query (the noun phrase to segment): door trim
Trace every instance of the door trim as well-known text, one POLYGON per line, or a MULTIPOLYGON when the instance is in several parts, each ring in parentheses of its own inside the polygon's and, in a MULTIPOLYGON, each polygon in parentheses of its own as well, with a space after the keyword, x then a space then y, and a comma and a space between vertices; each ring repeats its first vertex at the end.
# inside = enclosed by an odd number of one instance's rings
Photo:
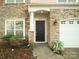
POLYGON ((47 23, 46 19, 43 19, 39 20, 41 19, 36 19, 34 25, 35 23, 35 27, 34 38, 34 43, 47 43, 47 23), (44 21, 45 23, 45 41, 43 42, 37 42, 36 39, 36 21, 44 21))

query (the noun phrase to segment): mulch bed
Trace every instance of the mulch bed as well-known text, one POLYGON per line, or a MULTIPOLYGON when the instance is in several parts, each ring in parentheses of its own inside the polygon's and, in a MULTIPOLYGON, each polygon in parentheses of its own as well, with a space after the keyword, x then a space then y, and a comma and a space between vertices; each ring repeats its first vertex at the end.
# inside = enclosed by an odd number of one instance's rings
POLYGON ((0 59, 34 59, 32 49, 28 48, 12 48, 5 46, 1 44, 0 47, 0 59))

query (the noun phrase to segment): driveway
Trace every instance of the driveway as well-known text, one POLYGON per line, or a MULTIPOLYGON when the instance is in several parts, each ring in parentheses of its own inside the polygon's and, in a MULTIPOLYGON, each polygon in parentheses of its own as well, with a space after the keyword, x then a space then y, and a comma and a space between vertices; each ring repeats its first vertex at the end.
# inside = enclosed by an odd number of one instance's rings
POLYGON ((36 55, 37 59, 79 59, 79 49, 65 49, 64 55, 62 56, 63 55, 59 55, 52 52, 54 51, 51 51, 47 44, 41 44, 43 43, 39 44, 35 44, 34 46, 33 53, 35 57, 36 55))

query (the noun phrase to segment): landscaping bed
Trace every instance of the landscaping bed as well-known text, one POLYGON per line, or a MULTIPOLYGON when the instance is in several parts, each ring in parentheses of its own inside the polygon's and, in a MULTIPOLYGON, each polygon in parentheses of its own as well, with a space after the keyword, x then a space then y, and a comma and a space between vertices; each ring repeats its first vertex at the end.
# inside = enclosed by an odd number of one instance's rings
POLYGON ((4 44, 6 43, 0 43, 0 59, 33 59, 34 57, 33 58, 33 53, 31 48, 18 48, 6 47, 8 46, 4 44))

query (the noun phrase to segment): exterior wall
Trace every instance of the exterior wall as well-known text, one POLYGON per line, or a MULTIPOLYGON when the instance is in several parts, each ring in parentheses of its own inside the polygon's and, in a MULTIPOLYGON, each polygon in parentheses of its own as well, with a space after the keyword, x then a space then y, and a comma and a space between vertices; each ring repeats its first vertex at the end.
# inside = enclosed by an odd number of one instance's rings
MULTIPOLYGON (((27 0, 26 3, 20 4, 6 4, 5 5, 4 0, 0 0, 0 36, 4 35, 5 31, 5 20, 11 18, 11 19, 14 18, 24 18, 25 20, 25 32, 26 36, 29 36, 29 40, 32 40, 33 43, 34 38, 33 40, 34 36, 34 32, 30 31, 28 31, 29 27, 29 18, 27 17, 29 17, 28 13, 27 0)), ((67 19, 72 18, 79 18, 79 9, 73 9, 75 8, 71 9, 64 9, 65 7, 61 9, 56 9, 52 8, 54 9, 50 8, 50 12, 49 16, 50 16, 47 20, 47 36, 48 42, 51 46, 51 42, 55 39, 59 39, 59 20, 67 19), (54 26, 54 22, 56 19, 58 23, 55 25, 54 26)), ((38 3, 39 5, 38 1, 39 2, 43 4, 50 4, 48 3, 52 4, 53 3, 54 4, 58 1, 56 0, 46 0, 48 1, 44 0, 43 1, 37 0, 31 0, 31 3, 38 3)))
POLYGON ((79 9, 51 9, 50 12, 50 40, 49 44, 51 45, 51 42, 55 39, 59 39, 59 20, 63 20, 66 19, 66 20, 70 18, 79 18, 79 9), (53 24, 54 20, 57 20, 58 24, 55 25, 53 24))
POLYGON ((33 44, 34 42, 34 31, 30 31, 28 32, 29 36, 28 35, 29 38, 29 43, 33 44))
MULTIPOLYGON (((50 16, 47 21, 47 41, 50 46, 51 44, 51 42, 55 39, 59 39, 59 21, 62 20, 72 18, 79 18, 79 10, 78 6, 74 6, 76 5, 72 6, 71 5, 67 6, 60 5, 58 6, 59 5, 53 6, 54 5, 50 6, 39 6, 39 7, 35 5, 36 6, 32 6, 30 10, 36 10, 34 12, 37 10, 37 13, 39 10, 43 10, 47 9, 45 10, 50 9, 49 14, 46 14, 50 16), (55 25, 53 24, 56 19, 58 23, 55 25)), ((31 37, 34 41, 33 36, 31 36, 31 37)), ((43 16, 39 16, 37 17, 41 17, 43 16)), ((36 13, 34 13, 34 14, 35 14, 36 13)), ((34 18, 34 20, 35 20, 35 19, 34 18)))
MULTIPOLYGON (((0 0, 0 36, 5 34, 5 20, 11 18, 11 19, 15 18, 24 18, 25 20, 25 29, 26 27, 25 31, 27 36, 29 26, 27 25, 29 25, 28 16, 28 11, 26 3, 21 4, 23 3, 19 4, 15 3, 17 4, 5 4, 5 1, 4 3, 5 0, 0 0)), ((17 20, 18 19, 16 19, 16 20, 17 20)))

